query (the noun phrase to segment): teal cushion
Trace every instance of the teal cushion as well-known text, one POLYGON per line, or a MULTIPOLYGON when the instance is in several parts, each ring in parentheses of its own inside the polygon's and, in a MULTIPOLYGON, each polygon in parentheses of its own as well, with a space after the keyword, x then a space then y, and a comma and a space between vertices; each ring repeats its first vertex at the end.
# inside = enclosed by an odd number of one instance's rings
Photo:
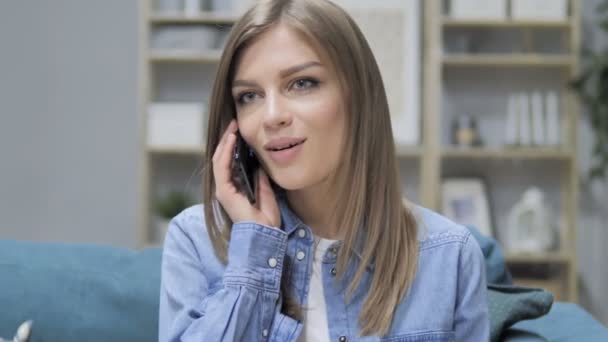
POLYGON ((160 289, 161 249, 157 248, 136 251, 108 246, 76 244, 42 243, 0 240, 0 336, 12 336, 21 322, 31 319, 33 323, 30 341, 153 341, 157 339, 158 323, 158 304, 160 289))
POLYGON ((507 328, 520 321, 530 319, 538 318, 548 313, 551 308, 553 301, 553 295, 546 290, 509 285, 488 285, 488 304, 490 320, 491 342, 499 341, 502 334, 507 328))
POLYGON ((570 303, 556 302, 552 307, 550 312, 546 315, 537 319, 521 321, 509 329, 506 334, 503 334, 504 341, 513 342, 559 341, 565 342, 570 341, 577 342, 581 341, 588 342, 604 342, 608 341, 608 329, 582 308, 576 304, 570 303))
POLYGON ((512 284, 512 277, 508 269, 499 243, 494 239, 482 234, 473 226, 467 226, 467 227, 475 238, 481 248, 484 255, 486 268, 487 282, 490 284, 501 284, 508 285, 512 284))
POLYGON ((499 244, 496 240, 482 234, 474 227, 469 225, 467 227, 475 238, 484 254, 488 287, 487 288, 491 336, 491 341, 499 341, 500 336, 511 326, 519 321, 541 317, 550 311, 553 301, 553 295, 546 290, 516 286, 512 285, 512 277, 508 269, 499 244))

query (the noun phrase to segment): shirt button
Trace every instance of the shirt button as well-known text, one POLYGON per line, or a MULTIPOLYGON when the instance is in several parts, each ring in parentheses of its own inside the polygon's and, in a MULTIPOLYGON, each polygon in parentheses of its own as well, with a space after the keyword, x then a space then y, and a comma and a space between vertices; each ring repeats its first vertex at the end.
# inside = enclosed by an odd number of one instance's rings
POLYGON ((269 258, 268 260, 268 264, 271 268, 275 268, 277 265, 277 260, 274 258, 269 258))
POLYGON ((337 275, 335 274, 337 273, 335 268, 332 268, 331 271, 331 275, 333 276, 337 275))
POLYGON ((346 342, 347 340, 346 336, 340 336, 339 338, 339 342, 346 342))
POLYGON ((298 231, 298 235, 300 238, 304 238, 306 235, 306 231, 302 228, 301 227, 298 231))
POLYGON ((262 331, 262 335, 265 337, 269 336, 268 335, 268 331, 269 330, 265 329, 262 331))
POLYGON ((303 260, 305 256, 305 253, 302 251, 298 251, 296 255, 296 258, 299 260, 303 260))

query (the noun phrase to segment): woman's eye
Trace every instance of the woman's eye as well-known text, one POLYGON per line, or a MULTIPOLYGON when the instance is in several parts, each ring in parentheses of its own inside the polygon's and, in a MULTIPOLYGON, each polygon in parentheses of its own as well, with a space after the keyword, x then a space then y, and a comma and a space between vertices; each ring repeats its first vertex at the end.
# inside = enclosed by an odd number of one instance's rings
POLYGON ((297 90, 306 90, 317 86, 319 82, 318 81, 313 79, 306 78, 304 79, 300 79, 296 80, 293 84, 293 87, 297 90))
POLYGON ((252 92, 246 92, 237 96, 237 103, 243 105, 243 104, 247 104, 251 102, 255 99, 256 94, 252 92))

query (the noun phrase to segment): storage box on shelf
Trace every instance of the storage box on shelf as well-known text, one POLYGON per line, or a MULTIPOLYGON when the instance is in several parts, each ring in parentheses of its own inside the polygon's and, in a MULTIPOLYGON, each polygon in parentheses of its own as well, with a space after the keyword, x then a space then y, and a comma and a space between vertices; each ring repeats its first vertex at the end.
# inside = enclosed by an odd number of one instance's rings
POLYGON ((179 150, 180 148, 187 149, 201 148, 203 145, 204 119, 204 109, 202 104, 198 103, 189 104, 185 103, 154 103, 149 105, 147 130, 147 143, 148 149, 153 150, 157 149, 161 150, 174 149, 179 150))
MULTIPOLYGON (((555 195, 551 198, 556 214, 558 242, 554 248, 533 253, 511 253, 507 250, 507 260, 515 269, 528 268, 540 269, 557 268, 558 272, 547 278, 524 274, 515 281, 524 284, 540 284, 556 292, 558 299, 577 301, 576 264, 576 235, 578 191, 576 146, 577 142, 578 107, 574 97, 567 88, 567 82, 576 74, 578 59, 580 4, 577 0, 565 1, 566 16, 560 16, 561 5, 557 6, 551 16, 534 16, 533 11, 511 1, 504 1, 505 15, 498 15, 495 8, 486 8, 488 15, 479 13, 480 8, 467 14, 463 4, 468 5, 476 1, 440 0, 425 1, 424 92, 425 148, 426 181, 441 184, 442 177, 481 176, 490 186, 489 200, 493 203, 494 228, 500 231, 512 229, 505 218, 515 200, 504 194, 540 184, 542 189, 555 195), (533 102, 533 93, 554 93, 560 96, 558 125, 558 144, 543 140, 528 139, 518 140, 516 144, 506 142, 506 130, 509 96, 516 94, 528 94, 525 101, 533 102), (477 127, 482 143, 456 147, 450 139, 450 126, 462 113, 475 116, 478 121, 477 127), (528 140, 531 144, 520 144, 528 140)), ((441 189, 437 184, 432 191, 422 195, 430 206, 440 210, 441 189)), ((521 118, 545 119, 545 115, 536 117, 534 109, 521 112, 521 118)), ((503 8, 500 0, 483 5, 503 8)), ((546 129, 538 126, 525 134, 539 134, 539 129, 546 129)), ((543 109, 549 107, 543 101, 543 109)))

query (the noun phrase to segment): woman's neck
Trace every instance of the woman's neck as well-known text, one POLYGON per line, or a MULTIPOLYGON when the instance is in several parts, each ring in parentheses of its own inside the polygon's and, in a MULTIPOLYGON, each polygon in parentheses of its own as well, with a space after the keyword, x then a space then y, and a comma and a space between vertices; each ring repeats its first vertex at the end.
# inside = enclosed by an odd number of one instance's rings
POLYGON ((319 183, 304 189, 286 191, 287 200, 291 208, 304 224, 310 227, 314 234, 322 238, 329 239, 340 239, 337 235, 337 227, 332 227, 330 222, 330 216, 333 210, 329 203, 331 202, 328 195, 326 182, 319 183))

